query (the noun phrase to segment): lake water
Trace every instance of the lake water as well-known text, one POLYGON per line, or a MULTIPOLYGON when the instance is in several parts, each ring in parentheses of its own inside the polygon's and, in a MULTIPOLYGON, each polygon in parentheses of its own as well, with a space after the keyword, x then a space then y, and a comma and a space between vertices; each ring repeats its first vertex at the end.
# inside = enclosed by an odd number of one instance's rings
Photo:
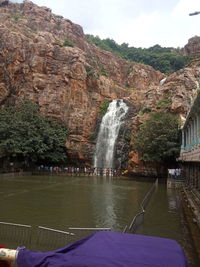
MULTIPOLYGON (((34 226, 42 226, 67 231, 69 227, 108 227, 115 231, 123 231, 124 227, 129 224, 134 216, 139 210, 139 205, 144 197, 146 192, 152 187, 152 182, 139 179, 136 180, 123 178, 81 177, 73 177, 61 175, 57 176, 26 176, 11 178, 12 177, 1 178, 0 199, 1 221, 34 226)), ((147 208, 144 224, 136 233, 171 238, 177 240, 181 245, 185 242, 181 225, 181 219, 179 209, 179 196, 174 192, 166 189, 166 184, 160 183, 147 208)))
POLYGON ((1 214, 1 221, 11 222, 34 225, 40 225, 64 230, 68 227, 109 227, 116 231, 122 231, 126 224, 130 223, 132 218, 138 210, 139 204, 152 184, 151 182, 141 182, 125 179, 119 179, 88 177, 51 176, 50 176, 27 176, 29 177, 1 178, 1 185, 0 194, 1 200, 0 204, 1 214))

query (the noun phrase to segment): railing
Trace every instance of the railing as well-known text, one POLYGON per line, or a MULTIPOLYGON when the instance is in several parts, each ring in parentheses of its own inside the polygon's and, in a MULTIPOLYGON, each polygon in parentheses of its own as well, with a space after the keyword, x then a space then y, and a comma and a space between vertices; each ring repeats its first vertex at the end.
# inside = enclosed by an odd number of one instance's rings
POLYGON ((199 140, 197 141, 196 141, 190 144, 188 144, 184 146, 182 144, 181 149, 182 151, 186 152, 193 149, 194 148, 196 148, 200 143, 199 142, 200 140, 199 140))
POLYGON ((20 246, 24 246, 30 249, 35 249, 43 251, 46 251, 60 248, 76 241, 98 231, 110 231, 112 228, 72 228, 74 227, 69 228, 69 232, 45 227, 42 226, 32 227, 30 225, 26 225, 4 222, 0 222, 0 237, 1 243, 11 248, 15 248, 20 246), (73 230, 73 233, 70 231, 73 230))
POLYGON ((8 241, 14 246, 29 246, 31 243, 31 226, 29 225, 18 224, 5 222, 0 222, 0 239, 2 244, 8 241))
POLYGON ((135 233, 139 226, 141 226, 143 224, 145 212, 147 206, 154 192, 158 185, 158 179, 156 179, 155 183, 153 185, 150 189, 146 194, 141 204, 140 205, 140 210, 133 218, 130 224, 130 225, 125 227, 123 232, 135 233))
POLYGON ((67 232, 50 228, 45 227, 41 226, 38 226, 37 229, 37 238, 35 243, 35 247, 40 250, 49 250, 58 248, 66 245, 75 241, 76 241, 75 234, 70 232, 67 232))
MULTIPOLYGON (((68 228, 70 232, 45 227, 41 226, 36 227, 32 227, 29 225, 18 224, 5 222, 0 222, 0 237, 1 243, 12 248, 15 248, 19 246, 25 246, 28 248, 46 251, 56 249, 67 245, 98 231, 111 231, 111 228, 78 228, 72 227, 68 228)), ((158 184, 158 178, 151 188, 147 193, 144 198, 140 206, 140 210, 132 220, 129 226, 125 226, 123 232, 134 233, 138 228, 143 223, 144 219, 145 210, 150 200, 152 195, 156 188, 158 184)))
POLYGON ((78 236, 76 238, 74 233, 67 232, 54 229, 41 226, 35 227, 31 227, 30 225, 26 225, 4 222, 0 222, 0 237, 1 243, 12 248, 15 248, 19 246, 24 246, 28 248, 34 249, 47 250, 56 249, 60 247, 64 246, 77 240, 78 236))
POLYGON ((32 171, 33 174, 59 174, 71 176, 98 176, 113 177, 120 176, 123 172, 123 170, 121 169, 107 168, 101 168, 81 167, 67 167, 61 166, 59 167, 45 166, 41 165, 43 166, 39 166, 33 170, 32 171))
POLYGON ((69 227, 68 229, 74 233, 75 233, 76 237, 83 238, 89 235, 99 231, 111 231, 111 228, 81 228, 69 227))

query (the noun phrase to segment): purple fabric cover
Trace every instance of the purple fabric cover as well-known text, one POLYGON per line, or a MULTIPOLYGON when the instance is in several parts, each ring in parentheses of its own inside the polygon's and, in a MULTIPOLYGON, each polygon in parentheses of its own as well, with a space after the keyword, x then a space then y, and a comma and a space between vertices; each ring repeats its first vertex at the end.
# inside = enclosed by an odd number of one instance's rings
POLYGON ((31 251, 26 249, 21 249, 18 254, 17 263, 19 267, 88 267, 155 267, 184 267, 188 266, 182 249, 176 241, 169 239, 147 236, 102 231, 104 232, 98 232, 63 248, 54 251, 48 252, 31 251))

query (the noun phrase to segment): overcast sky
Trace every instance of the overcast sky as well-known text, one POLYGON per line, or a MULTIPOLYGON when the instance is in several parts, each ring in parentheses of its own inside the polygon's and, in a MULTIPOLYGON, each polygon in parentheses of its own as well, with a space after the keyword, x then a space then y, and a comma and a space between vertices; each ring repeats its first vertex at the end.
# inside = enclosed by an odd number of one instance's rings
POLYGON ((186 44, 188 39, 196 35, 200 35, 200 15, 193 16, 189 16, 189 13, 196 11, 200 11, 200 0, 56 0, 31 0, 36 4, 50 7, 53 13, 64 16, 66 18, 82 26, 85 33, 89 33, 104 38, 110 37, 120 44, 124 42, 129 44, 129 46, 142 47, 149 47, 159 43, 162 46, 182 47, 186 44))

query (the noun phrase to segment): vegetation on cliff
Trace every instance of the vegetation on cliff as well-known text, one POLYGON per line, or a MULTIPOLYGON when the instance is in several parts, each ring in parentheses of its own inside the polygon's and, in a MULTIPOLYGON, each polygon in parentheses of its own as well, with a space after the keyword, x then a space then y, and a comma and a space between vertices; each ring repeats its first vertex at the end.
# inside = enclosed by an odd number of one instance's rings
POLYGON ((141 126, 135 137, 134 141, 134 145, 135 149, 140 156, 141 159, 145 161, 160 162, 168 162, 175 159, 179 154, 180 150, 179 128, 179 124, 176 116, 172 114, 163 111, 159 112, 152 112, 149 117, 141 126))
POLYGON ((105 100, 100 107, 99 113, 102 115, 105 115, 109 106, 110 102, 107 100, 105 100))
POLYGON ((18 106, 6 108, 0 111, 0 157, 3 162, 23 162, 27 165, 34 163, 40 163, 44 161, 50 163, 56 163, 64 161, 67 158, 65 144, 68 131, 65 127, 55 122, 51 119, 42 117, 39 113, 39 109, 37 105, 27 100, 22 100, 18 106))
POLYGON ((184 56, 180 53, 179 49, 175 49, 171 47, 162 47, 159 45, 155 45, 149 48, 139 48, 131 47, 126 43, 122 43, 121 45, 117 44, 114 40, 108 38, 103 40, 96 36, 91 35, 87 34, 86 37, 93 43, 102 49, 109 51, 122 57, 127 60, 133 61, 149 65, 163 73, 169 74, 178 70, 182 68, 191 60, 191 56, 184 56))
MULTIPOLYGON (((107 110, 108 100, 117 99, 126 99, 132 109, 128 118, 131 132, 135 135, 138 116, 148 117, 153 110, 165 110, 185 117, 191 100, 196 89, 200 83, 200 69, 198 61, 190 64, 186 68, 174 73, 163 80, 164 75, 150 66, 144 64, 150 64, 147 60, 152 61, 156 69, 156 64, 160 63, 160 59, 169 54, 172 58, 178 56, 178 50, 176 54, 169 48, 162 48, 158 46, 146 49, 128 47, 128 44, 117 45, 113 40, 108 39, 102 50, 98 48, 85 38, 82 28, 69 20, 53 14, 49 8, 37 6, 30 1, 26 1, 22 4, 10 4, 0 8, 0 22, 2 26, 0 30, 0 59, 0 99, 1 107, 15 104, 15 100, 21 98, 27 98, 40 105, 43 114, 47 117, 53 116, 64 122, 71 130, 65 140, 68 154, 72 160, 76 159, 81 164, 92 165, 95 141, 97 136, 96 125, 107 110), (138 64, 130 60, 146 63, 138 64)), ((9 151, 3 149, 2 142, 0 148, 1 159, 22 160, 32 158, 31 152, 22 152, 25 142, 22 135, 23 143, 17 152, 14 145, 9 144, 13 150, 9 151)), ((33 161, 56 161, 48 157, 50 147, 42 147, 41 153, 34 159, 37 153, 33 153, 33 161)), ((123 153, 123 162, 128 162, 132 169, 138 164, 137 160, 123 153)), ((162 62, 163 72, 170 72, 179 67, 170 66, 168 58, 162 62)), ((132 139, 128 131, 125 135, 125 140, 119 139, 118 145, 120 149, 132 139)), ((10 119, 10 124, 14 126, 16 122, 10 119)), ((38 150, 33 145, 32 151, 38 150)), ((187 50, 195 53, 196 50, 187 50)), ((19 146, 16 141, 15 147, 19 146)), ((130 149, 127 144, 127 151, 130 149)), ((20 132, 20 127, 16 132, 20 132)))

